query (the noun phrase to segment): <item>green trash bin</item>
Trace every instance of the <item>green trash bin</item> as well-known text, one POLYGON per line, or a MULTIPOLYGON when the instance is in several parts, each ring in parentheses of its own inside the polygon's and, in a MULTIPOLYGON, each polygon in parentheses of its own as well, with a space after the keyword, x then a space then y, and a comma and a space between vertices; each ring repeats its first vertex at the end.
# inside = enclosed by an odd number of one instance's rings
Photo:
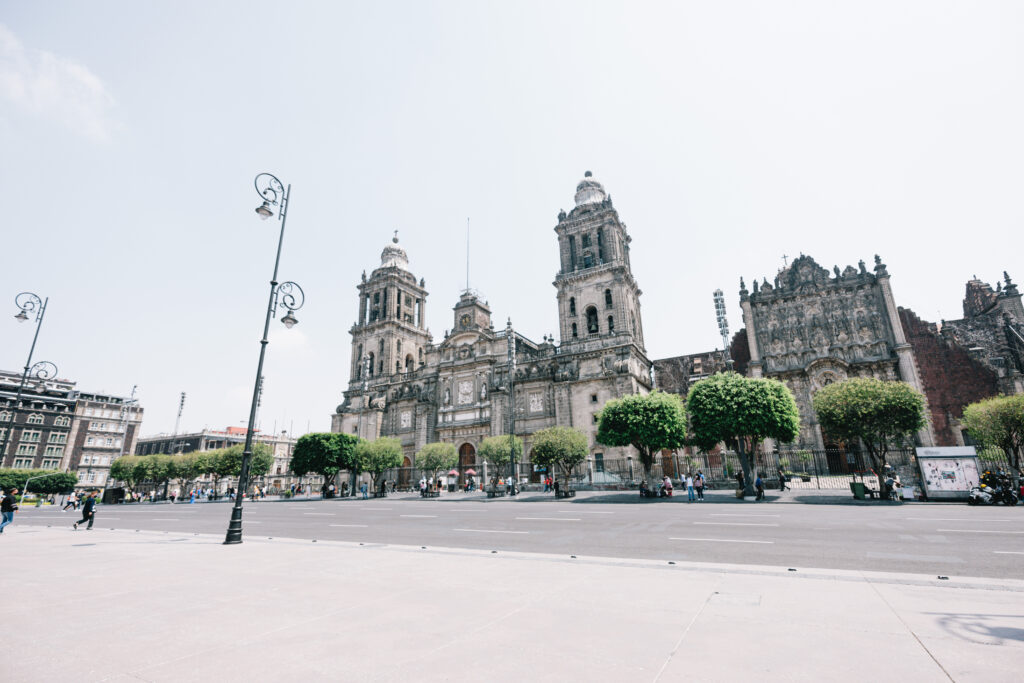
POLYGON ((866 488, 864 482, 851 482, 850 487, 855 499, 860 500, 866 500, 866 488))

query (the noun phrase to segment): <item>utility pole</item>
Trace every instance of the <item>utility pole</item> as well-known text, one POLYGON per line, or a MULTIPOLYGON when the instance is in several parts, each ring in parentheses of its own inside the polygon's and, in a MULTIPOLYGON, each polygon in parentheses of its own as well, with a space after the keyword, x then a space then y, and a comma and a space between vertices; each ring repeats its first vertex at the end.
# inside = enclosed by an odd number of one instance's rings
POLYGON ((726 315, 724 296, 721 289, 715 289, 713 295, 716 317, 720 334, 722 338, 726 369, 731 371, 733 364, 731 354, 728 323, 726 315))
POLYGON ((512 497, 517 494, 517 476, 515 456, 515 411, 514 388, 514 380, 516 365, 514 331, 509 317, 506 328, 508 361, 509 373, 509 421, 510 473, 511 487, 509 493, 512 497))

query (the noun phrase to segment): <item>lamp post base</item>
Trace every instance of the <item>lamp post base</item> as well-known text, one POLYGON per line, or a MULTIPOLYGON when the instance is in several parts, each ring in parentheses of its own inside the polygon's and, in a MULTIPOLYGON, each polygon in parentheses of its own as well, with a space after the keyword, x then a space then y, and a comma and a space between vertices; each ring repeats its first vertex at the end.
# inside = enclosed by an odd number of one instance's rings
POLYGON ((242 543, 242 511, 240 507, 233 507, 231 517, 224 544, 238 544, 242 543))

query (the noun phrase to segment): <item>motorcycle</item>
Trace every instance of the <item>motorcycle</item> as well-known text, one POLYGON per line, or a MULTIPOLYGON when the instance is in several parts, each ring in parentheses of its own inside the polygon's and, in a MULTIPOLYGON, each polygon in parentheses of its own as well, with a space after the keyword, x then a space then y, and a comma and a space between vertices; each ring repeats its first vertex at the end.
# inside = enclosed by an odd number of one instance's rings
POLYGON ((1018 502, 1018 496, 1013 490, 1009 477, 1003 473, 994 473, 987 471, 982 476, 980 485, 971 489, 968 500, 968 505, 995 505, 1000 503, 1010 506, 1015 506, 1018 502))

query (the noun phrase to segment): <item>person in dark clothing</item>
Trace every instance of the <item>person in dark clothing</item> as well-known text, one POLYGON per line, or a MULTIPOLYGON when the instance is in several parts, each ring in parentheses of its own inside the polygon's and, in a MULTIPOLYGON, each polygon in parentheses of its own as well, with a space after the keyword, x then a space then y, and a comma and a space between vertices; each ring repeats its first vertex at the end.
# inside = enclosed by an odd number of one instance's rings
POLYGON ((786 479, 783 471, 781 467, 779 467, 778 472, 780 491, 784 491, 787 489, 786 484, 786 479))
POLYGON ((759 472, 755 480, 756 497, 755 500, 759 501, 765 499, 765 494, 764 483, 762 477, 759 472))
POLYGON ((553 484, 553 490, 557 499, 559 492, 560 488, 559 483, 556 478, 553 484))
POLYGON ((13 522, 14 515, 18 508, 15 496, 18 492, 18 488, 12 488, 5 494, 0 502, 0 518, 3 518, 0 522, 0 533, 2 533, 4 528, 13 522))
POLYGON ((737 488, 744 491, 745 487, 744 476, 742 470, 736 472, 735 478, 737 482, 737 488))
POLYGON ((75 523, 74 522, 73 528, 77 530, 78 526, 83 523, 88 522, 87 530, 91 530, 94 521, 96 500, 96 492, 90 492, 83 504, 82 510, 83 514, 82 519, 75 523))

